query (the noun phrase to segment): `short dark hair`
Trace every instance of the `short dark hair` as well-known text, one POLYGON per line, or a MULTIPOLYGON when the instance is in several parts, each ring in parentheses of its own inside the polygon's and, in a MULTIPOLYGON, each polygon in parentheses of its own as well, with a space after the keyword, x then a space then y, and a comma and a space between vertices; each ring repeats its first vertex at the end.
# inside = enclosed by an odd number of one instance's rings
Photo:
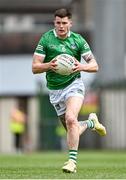
POLYGON ((70 20, 72 18, 72 14, 69 10, 65 8, 60 8, 62 9, 57 9, 55 12, 54 16, 56 17, 57 16, 61 18, 68 17, 70 20))

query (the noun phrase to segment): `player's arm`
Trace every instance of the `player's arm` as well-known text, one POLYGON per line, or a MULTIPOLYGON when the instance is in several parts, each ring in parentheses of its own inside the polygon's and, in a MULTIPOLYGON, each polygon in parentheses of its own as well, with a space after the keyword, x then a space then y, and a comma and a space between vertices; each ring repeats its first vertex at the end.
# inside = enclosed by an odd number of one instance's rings
POLYGON ((55 61, 53 60, 49 62, 45 63, 44 60, 45 57, 44 56, 40 56, 35 54, 33 56, 32 68, 32 72, 35 74, 42 73, 47 71, 51 69, 51 70, 55 70, 56 66, 55 61))
POLYGON ((81 62, 76 61, 75 65, 76 67, 74 68, 74 72, 78 71, 93 72, 97 72, 98 70, 98 65, 94 56, 90 49, 89 45, 88 44, 82 36, 79 36, 78 43, 79 41, 80 48, 80 52, 82 57, 86 62, 85 64, 79 63, 81 62))
POLYGON ((82 57, 86 62, 87 63, 83 64, 76 60, 75 67, 73 70, 75 72, 81 71, 90 72, 97 72, 99 67, 98 66, 98 65, 92 53, 88 53, 90 54, 83 55, 82 57))
POLYGON ((86 64, 83 64, 83 71, 90 72, 97 72, 99 67, 98 66, 98 65, 94 56, 91 51, 89 52, 84 55, 82 55, 82 57, 86 62, 86 64))
POLYGON ((88 72, 97 72, 98 70, 98 65, 92 53, 91 54, 91 50, 88 54, 87 52, 86 55, 82 55, 82 57, 86 62, 87 63, 83 64, 76 60, 75 67, 73 70, 75 72, 81 71, 88 72))

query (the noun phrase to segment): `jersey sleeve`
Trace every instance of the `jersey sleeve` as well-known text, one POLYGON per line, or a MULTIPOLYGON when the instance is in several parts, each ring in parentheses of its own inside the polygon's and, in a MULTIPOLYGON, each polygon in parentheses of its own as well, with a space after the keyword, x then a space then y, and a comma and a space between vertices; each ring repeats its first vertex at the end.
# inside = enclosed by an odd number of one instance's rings
POLYGON ((86 41, 81 35, 80 37, 80 52, 82 56, 87 54, 92 52, 91 51, 91 50, 89 45, 86 41))
POLYGON ((44 56, 46 55, 45 49, 46 49, 45 39, 43 35, 41 38, 42 39, 40 39, 38 44, 36 48, 34 53, 35 55, 44 56))

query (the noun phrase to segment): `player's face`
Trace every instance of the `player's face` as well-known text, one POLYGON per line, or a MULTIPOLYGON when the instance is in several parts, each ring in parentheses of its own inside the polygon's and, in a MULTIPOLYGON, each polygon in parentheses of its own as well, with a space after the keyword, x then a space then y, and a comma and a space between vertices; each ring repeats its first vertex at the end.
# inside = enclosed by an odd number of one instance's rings
POLYGON ((56 16, 54 21, 54 25, 56 30, 57 36, 61 38, 66 38, 69 31, 72 25, 72 23, 71 19, 70 19, 67 17, 61 18, 57 16, 56 16))

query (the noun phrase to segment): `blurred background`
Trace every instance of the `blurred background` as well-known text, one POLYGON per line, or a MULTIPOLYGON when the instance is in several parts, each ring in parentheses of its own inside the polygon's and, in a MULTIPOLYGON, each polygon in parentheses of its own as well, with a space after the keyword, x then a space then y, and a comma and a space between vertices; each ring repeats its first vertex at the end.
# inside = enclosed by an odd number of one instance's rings
POLYGON ((33 75, 31 70, 32 58, 35 48, 42 34, 52 28, 53 28, 53 14, 57 8, 68 7, 73 14, 73 25, 72 30, 80 34, 88 41, 100 67, 99 73, 95 74, 83 73, 82 75, 86 88, 86 93, 84 103, 79 116, 79 120, 87 119, 90 112, 95 112, 98 114, 100 121, 107 127, 107 136, 101 138, 94 132, 88 130, 81 136, 80 143, 80 149, 126 149, 126 80, 126 23, 125 19, 126 15, 126 0, 42 0, 23 0, 19 1, 15 0, 0 0, 0 153, 12 153, 15 151, 14 146, 14 138, 10 128, 10 116, 12 108, 20 106, 25 114, 26 115, 25 128, 22 141, 24 151, 29 152, 47 150, 63 150, 67 147, 64 141, 65 135, 62 127, 57 119, 55 111, 49 102, 48 93, 45 80, 45 74, 33 75))

